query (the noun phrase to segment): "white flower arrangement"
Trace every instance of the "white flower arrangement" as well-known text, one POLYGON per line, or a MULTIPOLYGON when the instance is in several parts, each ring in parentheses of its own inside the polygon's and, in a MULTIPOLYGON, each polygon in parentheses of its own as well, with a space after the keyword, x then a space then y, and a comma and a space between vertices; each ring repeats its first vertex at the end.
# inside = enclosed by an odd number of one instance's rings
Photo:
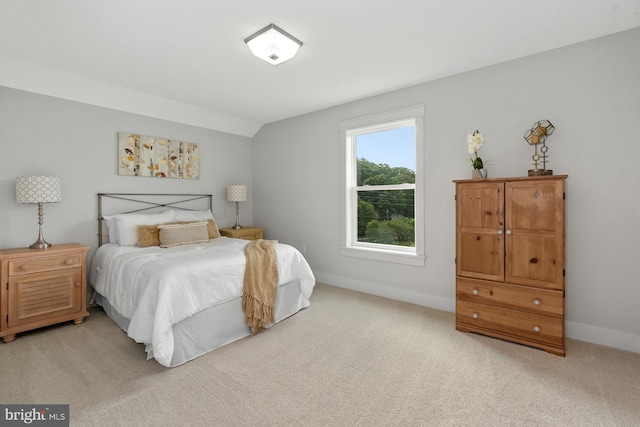
POLYGON ((469 153, 473 155, 471 158, 471 164, 474 169, 483 169, 484 165, 482 159, 478 156, 478 152, 482 147, 485 140, 482 134, 477 130, 471 134, 467 136, 468 148, 469 153))

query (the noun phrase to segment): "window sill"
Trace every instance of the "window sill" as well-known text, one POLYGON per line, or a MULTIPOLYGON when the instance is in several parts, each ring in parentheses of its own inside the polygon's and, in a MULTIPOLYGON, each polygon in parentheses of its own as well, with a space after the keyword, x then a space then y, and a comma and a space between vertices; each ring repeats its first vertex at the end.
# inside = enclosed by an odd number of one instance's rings
POLYGON ((424 266, 426 257, 412 253, 406 253, 365 248, 345 247, 340 248, 341 255, 373 260, 382 261, 417 266, 424 266))

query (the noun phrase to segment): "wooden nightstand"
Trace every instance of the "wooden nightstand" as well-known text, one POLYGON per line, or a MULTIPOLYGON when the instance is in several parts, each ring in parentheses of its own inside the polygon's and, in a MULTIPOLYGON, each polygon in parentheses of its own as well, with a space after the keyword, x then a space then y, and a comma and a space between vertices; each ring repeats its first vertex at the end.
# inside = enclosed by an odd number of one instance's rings
POLYGON ((46 249, 21 248, 0 250, 0 275, 1 279, 0 306, 0 336, 6 344, 13 341, 17 333, 71 320, 76 324, 80 324, 89 313, 86 309, 86 255, 89 247, 73 243, 69 244, 54 245, 46 249))
POLYGON ((241 229, 225 228, 220 228, 219 230, 222 236, 242 239, 247 240, 252 240, 263 239, 263 228, 245 226, 241 229))

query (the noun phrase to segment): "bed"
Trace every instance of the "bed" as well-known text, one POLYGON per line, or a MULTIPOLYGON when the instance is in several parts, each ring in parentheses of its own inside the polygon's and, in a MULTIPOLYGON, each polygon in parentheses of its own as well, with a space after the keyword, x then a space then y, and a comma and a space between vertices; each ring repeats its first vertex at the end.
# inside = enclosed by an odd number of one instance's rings
MULTIPOLYGON (((243 280, 246 262, 244 250, 250 241, 219 236, 211 208, 211 195, 146 194, 130 193, 98 193, 99 246, 91 263, 89 278, 95 291, 94 298, 96 304, 136 342, 144 344, 148 359, 153 358, 163 366, 172 367, 181 365, 216 348, 250 335, 242 308, 243 280), (187 241, 165 247, 151 244, 141 247, 143 229, 158 229, 158 224, 167 224, 160 231, 176 227, 171 224, 185 224, 184 227, 206 227, 209 239, 188 240, 186 228, 179 228, 176 237, 187 241), (105 215, 105 201, 113 201, 120 213, 105 215), (141 208, 122 210, 130 203, 143 203, 141 208), (204 209, 193 206, 203 202, 209 205, 204 209)), ((300 252, 291 246, 275 242, 278 276, 278 288, 274 313, 274 324, 309 306, 315 279, 308 264, 300 252)))

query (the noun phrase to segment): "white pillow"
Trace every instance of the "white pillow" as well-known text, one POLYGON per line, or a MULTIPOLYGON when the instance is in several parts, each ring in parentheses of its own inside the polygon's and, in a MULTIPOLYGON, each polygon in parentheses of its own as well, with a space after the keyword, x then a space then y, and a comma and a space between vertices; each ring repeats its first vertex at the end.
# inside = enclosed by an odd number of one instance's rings
POLYGON ((194 211, 190 210, 172 210, 176 221, 206 221, 209 219, 215 219, 211 211, 211 210, 194 211))
POLYGON ((192 211, 190 210, 173 210, 174 215, 176 221, 190 222, 201 221, 208 221, 209 219, 214 220, 215 228, 219 233, 219 229, 213 215, 211 210, 192 211))
POLYGON ((105 220, 104 224, 106 225, 107 233, 109 242, 112 243, 118 243, 118 239, 116 225, 116 221, 115 219, 117 215, 112 215, 110 216, 103 216, 103 220, 105 220))
MULTIPOLYGON (((176 221, 173 211, 169 210, 161 213, 149 214, 126 214, 114 215, 116 236, 117 236, 117 243, 122 246, 137 246, 138 240, 137 225, 146 225, 161 224, 176 221)), ((111 228, 109 228, 110 241, 111 241, 111 228)), ((109 227, 109 219, 107 223, 109 227)))

